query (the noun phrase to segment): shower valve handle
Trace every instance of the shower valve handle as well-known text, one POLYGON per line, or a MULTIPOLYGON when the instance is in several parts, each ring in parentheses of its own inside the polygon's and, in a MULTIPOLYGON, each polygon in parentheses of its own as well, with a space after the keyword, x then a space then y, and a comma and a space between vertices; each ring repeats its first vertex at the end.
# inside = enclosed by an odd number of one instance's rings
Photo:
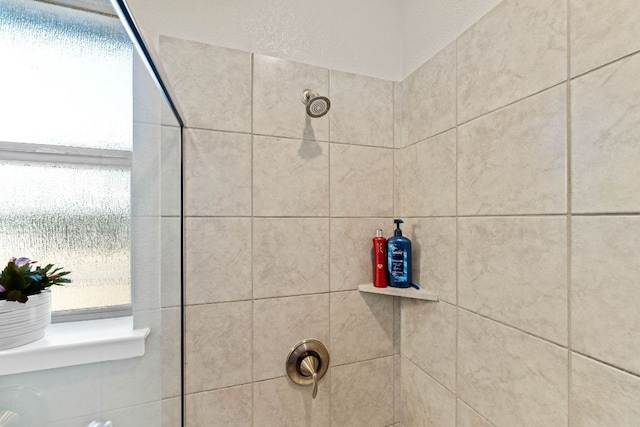
POLYGON ((303 376, 307 377, 311 376, 313 381, 312 399, 315 399, 317 395, 318 387, 317 371, 319 363, 318 359, 315 356, 311 355, 303 359, 300 365, 300 371, 303 376))

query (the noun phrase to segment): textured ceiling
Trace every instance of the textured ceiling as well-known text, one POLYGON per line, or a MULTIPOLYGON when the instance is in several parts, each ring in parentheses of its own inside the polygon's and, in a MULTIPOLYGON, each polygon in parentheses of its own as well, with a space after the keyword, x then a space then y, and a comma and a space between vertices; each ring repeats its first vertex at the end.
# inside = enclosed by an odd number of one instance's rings
POLYGON ((159 34, 163 34, 263 54, 270 55, 334 69, 393 80, 401 80, 445 46, 497 4, 499 0, 262 0, 128 0, 129 6, 148 40, 155 44, 159 34))

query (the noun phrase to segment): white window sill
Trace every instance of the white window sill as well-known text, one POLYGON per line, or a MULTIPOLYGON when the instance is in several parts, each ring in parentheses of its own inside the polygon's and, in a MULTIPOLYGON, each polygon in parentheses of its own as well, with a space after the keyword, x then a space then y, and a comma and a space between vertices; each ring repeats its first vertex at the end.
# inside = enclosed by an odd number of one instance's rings
POLYGON ((35 342, 20 347, 0 351, 0 375, 5 375, 77 365, 142 356, 145 352, 145 340, 151 330, 147 328, 133 330, 133 317, 116 318, 53 324, 48 327, 45 337, 35 342))

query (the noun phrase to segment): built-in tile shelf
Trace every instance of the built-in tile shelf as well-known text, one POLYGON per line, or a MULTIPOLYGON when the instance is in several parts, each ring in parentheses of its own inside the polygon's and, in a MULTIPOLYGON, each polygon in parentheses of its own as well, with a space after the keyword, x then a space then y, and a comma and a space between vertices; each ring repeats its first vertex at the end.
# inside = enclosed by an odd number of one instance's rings
POLYGON ((358 286, 358 290, 361 292, 395 296, 407 298, 419 299, 429 301, 438 302, 439 298, 437 294, 422 288, 421 289, 409 288, 400 288, 388 287, 382 288, 374 287, 373 284, 362 284, 358 286))

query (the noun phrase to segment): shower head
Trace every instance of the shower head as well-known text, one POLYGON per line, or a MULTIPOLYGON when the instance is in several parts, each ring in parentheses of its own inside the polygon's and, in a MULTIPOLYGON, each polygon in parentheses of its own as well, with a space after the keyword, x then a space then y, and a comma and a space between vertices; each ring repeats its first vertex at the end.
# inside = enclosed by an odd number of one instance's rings
POLYGON ((313 118, 318 118, 324 116, 329 110, 331 106, 330 100, 326 97, 320 96, 315 92, 310 89, 305 89, 301 96, 302 103, 306 105, 306 111, 309 116, 313 118))

